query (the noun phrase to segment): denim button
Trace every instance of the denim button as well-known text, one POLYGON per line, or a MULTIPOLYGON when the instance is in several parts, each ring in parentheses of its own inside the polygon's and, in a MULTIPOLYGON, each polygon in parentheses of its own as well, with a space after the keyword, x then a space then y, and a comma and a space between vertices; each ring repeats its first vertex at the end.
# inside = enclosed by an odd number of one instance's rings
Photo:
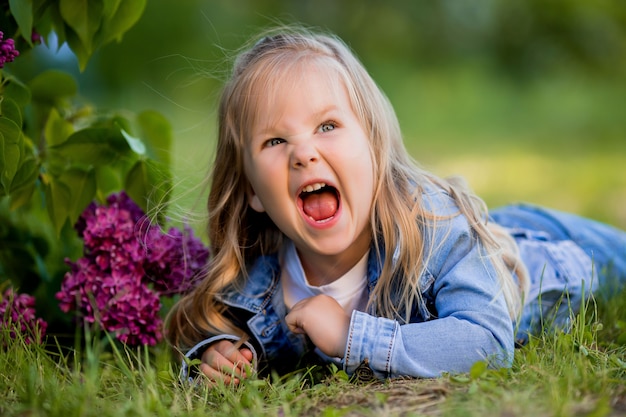
POLYGON ((376 378, 373 371, 369 365, 369 361, 366 357, 359 365, 355 370, 354 375, 357 381, 367 383, 376 380, 376 378))

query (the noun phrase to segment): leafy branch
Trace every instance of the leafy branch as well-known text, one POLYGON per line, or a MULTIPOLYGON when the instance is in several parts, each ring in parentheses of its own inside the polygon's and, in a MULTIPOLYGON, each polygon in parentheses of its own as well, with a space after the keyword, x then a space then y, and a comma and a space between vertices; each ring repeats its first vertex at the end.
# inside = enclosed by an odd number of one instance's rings
POLYGON ((81 71, 85 69, 94 52, 108 43, 121 41, 125 33, 138 21, 146 6, 146 0, 2 0, 0 4, 0 125, 0 282, 9 280, 23 292, 37 293, 52 315, 60 313, 53 297, 67 268, 63 259, 75 256, 81 244, 72 228, 83 211, 94 199, 104 203, 108 195, 123 190, 145 212, 167 203, 171 184, 170 159, 172 132, 169 122, 159 113, 149 110, 133 114, 118 112, 100 112, 91 105, 78 99, 79 84, 71 75, 56 69, 47 70, 28 80, 18 71, 14 73, 11 62, 28 53, 55 35, 59 46, 67 44, 76 57, 81 71))

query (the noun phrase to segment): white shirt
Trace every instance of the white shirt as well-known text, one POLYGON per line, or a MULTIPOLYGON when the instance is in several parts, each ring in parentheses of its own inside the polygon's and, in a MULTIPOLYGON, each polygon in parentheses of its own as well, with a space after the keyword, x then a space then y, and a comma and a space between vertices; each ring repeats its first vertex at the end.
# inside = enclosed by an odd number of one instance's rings
POLYGON ((319 286, 309 285, 293 241, 287 240, 282 249, 281 257, 282 269, 281 280, 285 303, 288 309, 303 299, 322 294, 333 297, 350 316, 353 310, 365 311, 368 297, 367 286, 367 264, 368 254, 367 252, 354 267, 341 277, 329 284, 319 286))

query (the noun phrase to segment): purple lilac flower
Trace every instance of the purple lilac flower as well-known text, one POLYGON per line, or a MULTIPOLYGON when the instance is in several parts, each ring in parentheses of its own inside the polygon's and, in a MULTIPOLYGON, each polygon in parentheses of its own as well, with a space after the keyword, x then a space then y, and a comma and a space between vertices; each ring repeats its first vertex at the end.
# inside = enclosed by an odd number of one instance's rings
POLYGON ((41 34, 34 30, 32 30, 31 35, 31 42, 34 44, 39 44, 41 43, 43 38, 42 38, 41 34))
POLYGON ((100 310, 100 307, 107 304, 98 298, 100 291, 100 283, 103 278, 103 274, 97 265, 87 258, 81 258, 75 263, 68 262, 72 271, 66 273, 61 286, 61 290, 55 295, 59 302, 60 309, 65 312, 76 311, 80 313, 83 320, 92 323, 95 321, 96 312, 100 310))
POLYGON ((163 294, 169 294, 186 293, 196 286, 199 278, 199 273, 207 262, 209 255, 208 251, 201 241, 194 237, 192 229, 187 226, 182 230, 175 228, 170 228, 166 235, 154 227, 146 236, 146 262, 144 266, 146 278, 153 283, 154 288, 163 294))
POLYGON ((71 269, 65 276, 60 290, 56 295, 63 312, 77 311, 79 320, 99 324, 104 330, 114 333, 119 340, 130 345, 144 344, 153 345, 162 339, 159 295, 171 295, 189 291, 196 283, 195 278, 208 259, 208 251, 187 226, 183 232, 173 227, 165 234, 158 225, 149 222, 142 211, 124 192, 110 196, 105 205, 89 204, 75 225, 78 235, 84 239, 84 256, 75 262, 67 261, 71 269))
POLYGON ((102 280, 102 291, 109 295, 103 310, 107 312, 101 318, 102 327, 115 334, 120 341, 130 345, 137 345, 142 344, 153 345, 161 340, 161 329, 162 321, 158 313, 161 307, 159 295, 138 281, 129 280, 125 277, 114 274, 102 280))
POLYGON ((3 68, 5 63, 15 61, 13 60, 18 56, 20 52, 15 49, 15 44, 14 40, 10 38, 5 40, 4 39, 4 33, 0 30, 0 68, 3 68))
POLYGON ((0 303, 0 330, 12 325, 11 336, 13 339, 17 336, 14 330, 18 330, 24 336, 24 341, 28 344, 34 341, 40 343, 45 335, 47 324, 44 320, 35 316, 35 298, 27 294, 18 294, 9 288, 4 294, 0 303))

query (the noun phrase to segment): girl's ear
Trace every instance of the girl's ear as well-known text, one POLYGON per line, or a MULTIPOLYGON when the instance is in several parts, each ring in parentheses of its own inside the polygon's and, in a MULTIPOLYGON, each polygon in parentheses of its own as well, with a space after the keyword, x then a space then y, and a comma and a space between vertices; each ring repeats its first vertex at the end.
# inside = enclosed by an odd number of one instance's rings
POLYGON ((248 185, 247 196, 249 206, 254 210, 261 213, 261 212, 265 212, 265 209, 262 203, 250 185, 248 185))

